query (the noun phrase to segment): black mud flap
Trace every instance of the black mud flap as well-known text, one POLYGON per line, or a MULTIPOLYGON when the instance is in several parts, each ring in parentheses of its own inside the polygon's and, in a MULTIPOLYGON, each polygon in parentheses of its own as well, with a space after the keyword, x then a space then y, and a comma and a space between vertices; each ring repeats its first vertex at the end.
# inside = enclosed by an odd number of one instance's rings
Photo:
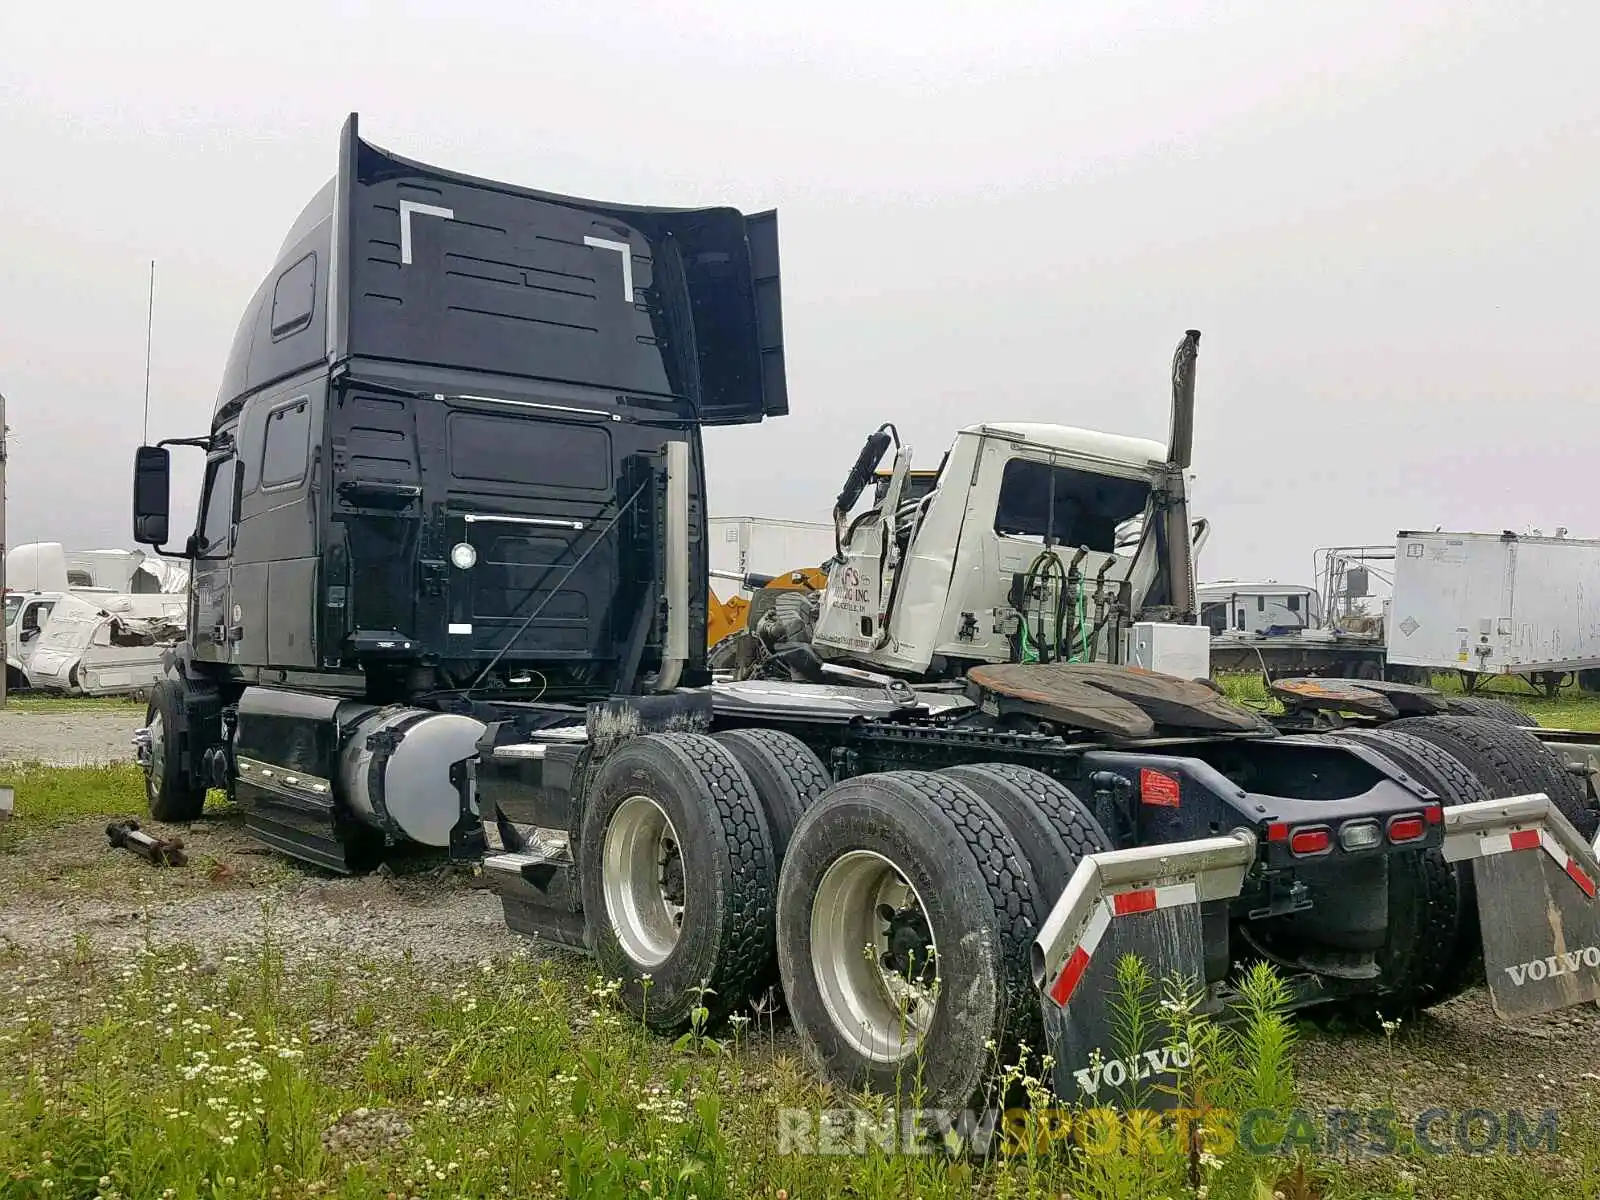
POLYGON ((488 831, 494 819, 490 814, 480 814, 477 798, 475 755, 453 762, 450 768, 450 780, 456 790, 458 801, 458 817, 449 834, 448 857, 453 861, 474 861, 482 857, 488 846, 488 831))
POLYGON ((1600 1002, 1600 871, 1595 846, 1590 846, 1543 793, 1454 806, 1445 810, 1444 857, 1453 862, 1470 862, 1476 886, 1486 977, 1493 1009, 1502 1020, 1524 1018, 1587 1002, 1600 1002))
POLYGON ((1240 893, 1246 873, 1256 857, 1256 840, 1247 830, 1225 836, 1093 854, 1083 858, 1032 947, 1032 977, 1040 992, 1048 1054, 1054 1058, 1052 1087, 1066 1104, 1118 1103, 1159 1111, 1173 1106, 1178 1098, 1160 1089, 1187 1065, 1182 1046, 1125 1046, 1117 1019, 1119 961, 1131 953, 1156 983, 1176 974, 1198 984, 1206 980, 1208 951, 1226 953, 1225 904, 1240 893), (1219 922, 1206 919, 1210 912, 1224 918, 1219 922))

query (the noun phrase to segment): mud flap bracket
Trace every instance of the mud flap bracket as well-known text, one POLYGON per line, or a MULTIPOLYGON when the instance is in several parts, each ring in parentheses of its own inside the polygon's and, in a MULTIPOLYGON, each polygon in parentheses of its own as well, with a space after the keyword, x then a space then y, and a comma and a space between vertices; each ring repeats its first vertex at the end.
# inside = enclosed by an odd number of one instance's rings
POLYGON ((1486 979, 1494 1012, 1503 1019, 1518 1019, 1600 999, 1600 865, 1595 852, 1544 793, 1453 806, 1444 811, 1445 835, 1442 852, 1449 862, 1470 862, 1476 886, 1486 979))
POLYGON ((1238 896, 1258 848, 1254 834, 1242 828, 1226 836, 1098 853, 1084 857, 1031 947, 1032 977, 1040 995, 1047 1048, 1054 1061, 1052 1085, 1065 1102, 1105 1100, 1113 1092, 1122 1104, 1131 1092, 1143 1108, 1165 1108, 1169 1101, 1152 1089, 1184 1065, 1182 1048, 1120 1046, 1116 1017, 1118 962, 1129 953, 1138 958, 1156 981, 1177 973, 1196 983, 1205 981, 1206 951, 1203 909, 1238 896))

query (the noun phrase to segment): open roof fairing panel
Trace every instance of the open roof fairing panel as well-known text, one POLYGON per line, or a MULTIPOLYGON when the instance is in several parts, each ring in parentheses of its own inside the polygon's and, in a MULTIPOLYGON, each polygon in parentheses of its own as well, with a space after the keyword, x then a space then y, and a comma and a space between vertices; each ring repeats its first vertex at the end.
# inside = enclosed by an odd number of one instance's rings
POLYGON ((665 209, 600 203, 481 180, 403 159, 359 139, 353 114, 344 128, 338 198, 335 356, 375 357, 516 377, 604 387, 641 404, 714 424, 751 422, 786 413, 776 215, 745 216, 733 208, 665 209))
POLYGON ((675 209, 608 204, 478 179, 404 159, 360 139, 355 113, 343 126, 338 173, 309 203, 284 241, 277 263, 243 315, 224 376, 218 407, 309 366, 358 356, 516 378, 606 388, 631 403, 709 424, 747 423, 787 413, 776 213, 743 214, 733 208, 675 209))

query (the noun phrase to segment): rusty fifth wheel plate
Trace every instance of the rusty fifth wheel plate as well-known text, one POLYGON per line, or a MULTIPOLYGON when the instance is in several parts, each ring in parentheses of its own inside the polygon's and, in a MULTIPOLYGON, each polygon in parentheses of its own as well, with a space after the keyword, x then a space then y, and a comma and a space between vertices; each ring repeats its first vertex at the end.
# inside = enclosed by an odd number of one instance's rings
POLYGON ((1298 708, 1354 712, 1375 717, 1392 718, 1400 715, 1397 706, 1377 690, 1366 685, 1368 681, 1358 681, 1305 677, 1273 681, 1271 693, 1288 706, 1298 708))
POLYGON ((1133 668, 1098 664, 991 664, 973 668, 967 678, 987 692, 1033 714, 1066 725, 1123 737, 1142 737, 1152 735, 1158 726, 1226 732, 1256 732, 1262 727, 1254 714, 1230 701, 1202 683, 1133 668))

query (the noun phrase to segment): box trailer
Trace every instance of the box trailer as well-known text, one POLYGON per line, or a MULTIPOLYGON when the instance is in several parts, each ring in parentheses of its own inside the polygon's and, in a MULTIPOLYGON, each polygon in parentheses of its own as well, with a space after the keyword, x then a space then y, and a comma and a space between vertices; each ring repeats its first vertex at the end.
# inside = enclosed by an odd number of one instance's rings
POLYGON ((725 591, 749 599, 751 594, 743 582, 748 575, 777 575, 787 571, 819 567, 836 552, 834 528, 830 524, 744 516, 708 517, 708 556, 713 585, 720 595, 725 591))
POLYGON ((1549 684, 1565 673, 1600 666, 1600 541, 1503 533, 1400 532, 1397 537, 1394 583, 1386 634, 1389 663, 1463 672, 1473 675, 1525 675, 1549 684))

